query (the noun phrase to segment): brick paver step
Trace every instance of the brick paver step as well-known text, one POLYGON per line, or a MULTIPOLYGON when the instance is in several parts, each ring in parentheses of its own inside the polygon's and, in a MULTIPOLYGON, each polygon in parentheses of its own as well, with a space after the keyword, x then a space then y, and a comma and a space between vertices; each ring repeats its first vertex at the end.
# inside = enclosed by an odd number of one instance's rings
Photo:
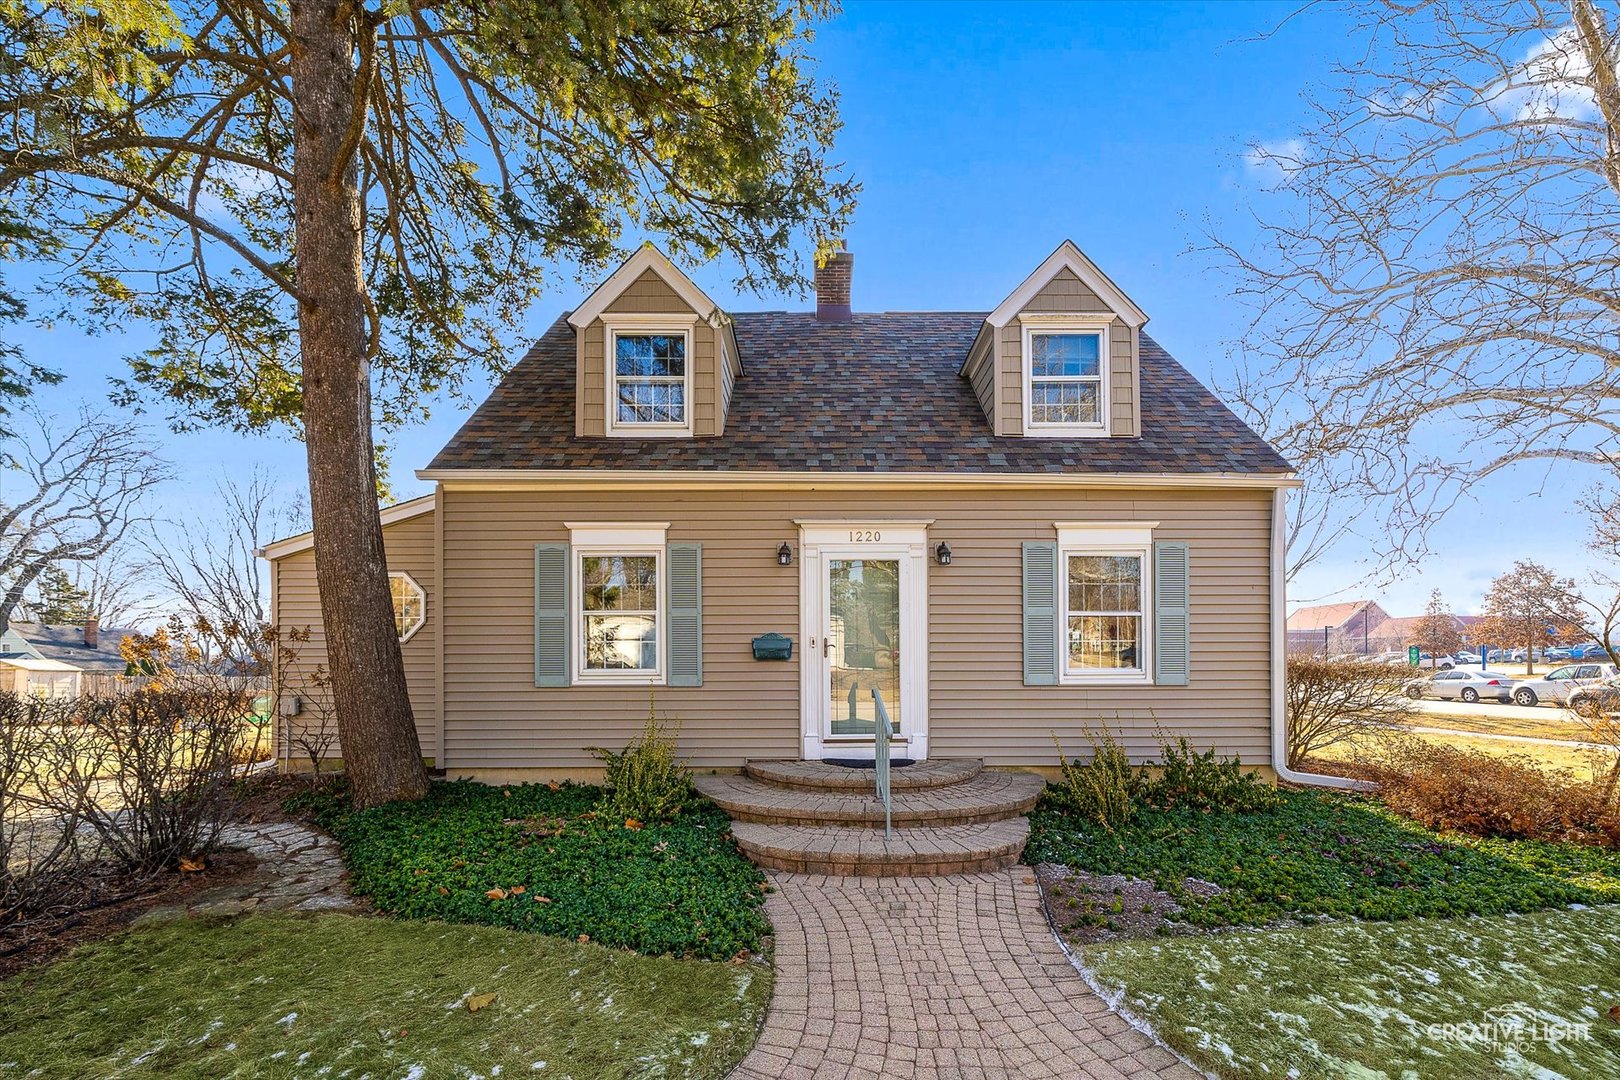
MULTIPOLYGON (((784 786, 836 790, 871 790, 874 775, 870 769, 839 766, 817 761, 763 759, 747 761, 745 770, 747 775, 759 780, 784 786)), ((894 791, 940 787, 967 781, 978 775, 983 767, 979 759, 951 758, 931 758, 927 760, 891 769, 891 786, 894 791)))
POLYGON ((732 828, 740 849, 758 866, 787 872, 849 876, 922 876, 973 873, 1003 869, 1016 864, 1029 835, 1028 819, 1016 819, 978 824, 925 827, 896 830, 887 839, 881 830, 832 826, 781 825, 738 822, 732 828))
MULTIPOLYGON (((715 802, 736 821, 765 824, 836 825, 880 828, 884 822, 884 806, 871 790, 870 773, 865 790, 825 790, 785 787, 761 781, 748 775, 715 775, 695 777, 693 782, 698 791, 715 802)), ((1045 784, 1040 776, 1019 772, 984 771, 963 782, 941 787, 896 790, 892 794, 891 822, 897 827, 960 825, 1001 821, 1027 813, 1035 804, 1045 784)))

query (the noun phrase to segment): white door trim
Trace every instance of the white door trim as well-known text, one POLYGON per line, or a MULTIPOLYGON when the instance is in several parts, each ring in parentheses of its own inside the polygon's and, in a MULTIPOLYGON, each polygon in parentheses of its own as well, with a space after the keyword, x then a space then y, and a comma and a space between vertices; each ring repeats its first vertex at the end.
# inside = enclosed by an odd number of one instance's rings
POLYGON ((900 559, 901 689, 902 715, 896 718, 906 745, 893 751, 912 760, 926 760, 928 743, 928 685, 927 530, 930 520, 800 520, 801 699, 802 752, 806 761, 830 757, 865 757, 874 753, 871 739, 830 739, 830 670, 823 643, 829 629, 827 563, 830 558, 893 558, 900 559))

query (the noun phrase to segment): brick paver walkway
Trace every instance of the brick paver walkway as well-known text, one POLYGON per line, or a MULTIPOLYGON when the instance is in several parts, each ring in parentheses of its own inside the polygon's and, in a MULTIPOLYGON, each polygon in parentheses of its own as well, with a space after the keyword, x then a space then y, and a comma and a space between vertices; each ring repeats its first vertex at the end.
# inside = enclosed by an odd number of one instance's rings
POLYGON ((765 908, 775 927, 777 981, 764 1031, 755 1049, 732 1074, 732 1080, 987 1078, 1057 1077, 1114 1080, 1124 1077, 1193 1080, 1201 1076, 1112 1012, 1075 971, 1049 931, 1030 869, 1017 866, 1008 871, 930 878, 853 878, 772 874, 776 888, 765 908))

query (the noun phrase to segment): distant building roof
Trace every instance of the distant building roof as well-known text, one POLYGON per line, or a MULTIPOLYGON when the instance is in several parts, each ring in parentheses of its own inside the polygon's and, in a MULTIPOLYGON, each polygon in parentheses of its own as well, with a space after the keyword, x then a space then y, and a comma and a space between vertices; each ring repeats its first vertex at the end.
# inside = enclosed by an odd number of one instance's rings
POLYGON ((84 627, 80 625, 56 626, 33 623, 11 622, 7 634, 19 637, 41 658, 67 663, 83 671, 122 674, 127 670, 127 663, 119 652, 124 637, 139 632, 132 628, 97 628, 97 645, 93 648, 85 644, 84 627))
POLYGON ((1376 623, 1388 617, 1373 601, 1365 599, 1331 604, 1309 606, 1298 609, 1287 620, 1288 631, 1307 631, 1329 629, 1335 630, 1344 626, 1364 610, 1371 608, 1368 614, 1371 622, 1376 623))

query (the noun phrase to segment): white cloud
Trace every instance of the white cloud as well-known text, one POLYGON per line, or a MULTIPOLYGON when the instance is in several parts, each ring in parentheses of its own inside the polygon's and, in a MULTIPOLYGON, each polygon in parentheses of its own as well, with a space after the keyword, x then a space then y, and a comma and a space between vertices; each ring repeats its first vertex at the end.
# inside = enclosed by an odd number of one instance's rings
POLYGON ((1493 111, 1520 121, 1558 119, 1590 122, 1601 118, 1590 84, 1591 66, 1573 27, 1567 27, 1534 45, 1526 54, 1509 80, 1497 87, 1493 111))
POLYGON ((1269 186, 1284 184, 1301 166, 1306 148, 1303 140, 1294 137, 1284 139, 1250 144, 1242 155, 1243 163, 1248 171, 1269 186))

